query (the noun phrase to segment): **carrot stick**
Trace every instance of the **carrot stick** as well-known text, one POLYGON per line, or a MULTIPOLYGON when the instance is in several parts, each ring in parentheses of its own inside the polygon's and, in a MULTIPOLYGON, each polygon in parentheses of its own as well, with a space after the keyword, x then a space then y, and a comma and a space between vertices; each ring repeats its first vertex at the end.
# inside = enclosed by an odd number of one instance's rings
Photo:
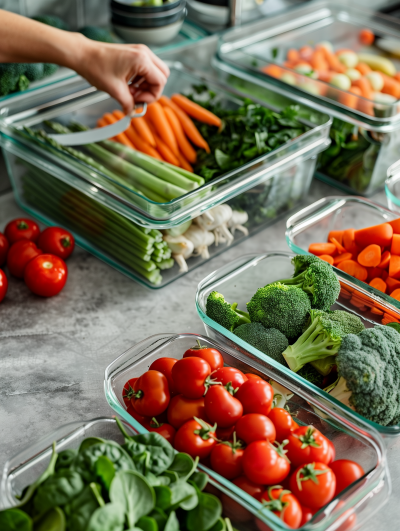
MULTIPOLYGON (((114 137, 116 141, 133 149, 135 149, 135 147, 133 143, 129 140, 128 136, 124 133, 120 133, 114 137)), ((109 113, 105 113, 107 114, 104 114, 103 118, 107 123, 109 125, 113 124, 119 120, 119 118, 116 118, 113 114, 109 113)))
POLYGON ((336 239, 337 238, 331 237, 329 241, 334 244, 336 248, 339 253, 343 253, 347 251, 346 250, 336 239))
POLYGON ((169 163, 179 167, 180 166, 178 158, 175 155, 169 148, 158 134, 154 126, 151 122, 149 118, 147 118, 147 124, 156 142, 156 146, 158 151, 163 159, 164 160, 169 163))
POLYGON ((395 234, 400 234, 400 218, 398 218, 392 221, 388 221, 387 223, 388 223, 392 226, 394 235, 395 234))
POLYGON ((393 230, 390 224, 386 223, 382 223, 384 224, 377 225, 363 229, 357 230, 354 235, 356 244, 363 248, 371 244, 376 244, 382 246, 387 246, 391 244, 393 234, 393 230))
POLYGON ((350 88, 348 92, 342 91, 340 91, 338 101, 342 104, 348 107, 355 109, 357 108, 359 101, 359 96, 363 95, 362 94, 361 91, 358 87, 354 86, 350 88))
POLYGON ((338 264, 337 268, 348 274, 362 281, 364 281, 367 279, 368 275, 367 269, 353 260, 345 260, 338 264))
POLYGON ((400 255, 400 235, 398 234, 393 234, 391 248, 390 250, 391 254, 400 255))
POLYGON ((171 98, 171 100, 190 116, 196 119, 201 122, 211 125, 213 125, 219 128, 222 123, 221 119, 213 113, 204 108, 200 105, 192 101, 186 97, 180 94, 174 94, 171 98))
POLYGON ((389 276, 395 279, 400 277, 400 256, 395 255, 391 255, 389 266, 389 276))
POLYGON ((396 289, 399 289, 400 287, 400 281, 391 277, 392 276, 388 276, 385 281, 387 285, 389 293, 389 294, 396 289))
POLYGON ((363 249, 358 256, 357 260, 359 264, 365 267, 376 267, 380 264, 381 260, 381 250, 380 246, 375 244, 371 244, 363 249))
MULTIPOLYGON (((373 92, 370 83, 366 77, 362 77, 352 82, 352 86, 358 88, 361 92, 362 97, 368 100, 373 100, 373 92)), ((373 104, 369 101, 365 101, 360 98, 358 100, 358 109, 362 112, 366 114, 373 115, 373 104)))
POLYGON ((192 146, 187 139, 180 123, 176 115, 172 109, 168 107, 164 108, 164 112, 171 127, 175 135, 178 145, 179 151, 183 153, 188 161, 192 163, 196 163, 196 152, 192 146))
POLYGON ((380 72, 381 77, 382 76, 384 83, 383 87, 381 90, 382 93, 385 93, 391 95, 397 99, 399 99, 400 97, 400 82, 389 76, 385 74, 380 72))
POLYGON ((192 167, 188 161, 187 161, 182 153, 179 153, 178 156, 179 163, 180 167, 192 173, 194 172, 193 168, 192 167))
POLYGON ((133 142, 137 148, 137 150, 142 152, 159 160, 163 160, 162 158, 156 150, 142 139, 131 125, 125 132, 131 142, 133 142))
POLYGON ((308 252, 317 256, 326 254, 329 255, 333 255, 336 251, 336 247, 334 244, 330 243, 314 243, 309 246, 308 252))
POLYGON ((329 66, 325 58, 324 53, 321 49, 317 49, 313 54, 310 60, 310 63, 313 69, 319 72, 321 71, 325 71, 329 70, 329 66))
POLYGON ((386 283, 380 278, 375 278, 368 284, 371 286, 380 291, 384 293, 386 293, 387 287, 386 283))
MULTIPOLYGON (((156 132, 161 139, 168 147, 173 153, 176 157, 179 151, 177 142, 173 132, 169 123, 165 115, 163 107, 157 102, 153 102, 152 104, 148 105, 147 110, 147 114, 148 118, 153 125, 156 132)), ((157 140, 155 139, 157 146, 158 146, 157 140)))
POLYGON ((338 230, 334 230, 329 232, 327 241, 329 242, 330 240, 330 238, 335 238, 342 246, 343 244, 343 235, 344 231, 343 230, 339 231, 338 230))
POLYGON ((360 72, 362 76, 364 76, 370 72, 371 72, 371 68, 366 63, 360 62, 356 65, 355 69, 356 69, 360 72))
POLYGON ((97 126, 100 127, 106 127, 104 126, 108 125, 107 121, 102 117, 97 120, 97 126))
POLYGON ((155 147, 156 143, 154 138, 146 122, 143 117, 140 117, 136 118, 132 118, 131 123, 131 124, 136 131, 143 140, 153 147, 155 147))
POLYGON ((352 254, 347 252, 346 252, 334 257, 334 262, 333 260, 334 265, 336 265, 345 260, 351 260, 352 258, 352 254))
MULTIPOLYGON (((389 251, 385 251, 382 255, 381 257, 381 261, 378 265, 379 268, 383 269, 387 269, 388 267, 390 262, 391 254, 389 251)), ((400 253, 398 253, 396 254, 400 254, 400 253)))
POLYGON ((346 69, 346 68, 339 60, 334 53, 330 52, 326 47, 321 47, 320 49, 323 53, 326 62, 327 62, 329 69, 334 71, 338 73, 345 73, 346 69))
POLYGON ((178 118, 185 133, 191 141, 195 145, 203 149, 208 153, 210 153, 210 149, 207 143, 201 135, 193 122, 186 113, 179 108, 175 103, 170 100, 165 96, 161 96, 159 103, 164 107, 170 107, 175 113, 178 118))
POLYGON ((378 315, 382 315, 385 313, 377 308, 373 307, 371 308, 370 309, 371 313, 378 315))
POLYGON ((333 265, 334 261, 333 257, 329 255, 323 254, 324 255, 319 255, 319 258, 324 261, 329 263, 329 264, 333 265))

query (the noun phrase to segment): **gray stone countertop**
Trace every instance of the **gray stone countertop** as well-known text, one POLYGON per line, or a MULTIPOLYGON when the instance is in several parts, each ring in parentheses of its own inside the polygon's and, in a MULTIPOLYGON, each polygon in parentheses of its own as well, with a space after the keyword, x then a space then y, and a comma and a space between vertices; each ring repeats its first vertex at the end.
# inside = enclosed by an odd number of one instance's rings
MULTIPOLYGON (((104 397, 103 384, 104 368, 116 357, 132 345, 153 334, 164 332, 192 332, 204 334, 204 328, 196 312, 194 298, 198 282, 211 272, 242 254, 272 250, 288 250, 284 236, 286 219, 282 219, 273 225, 194 270, 163 289, 151 291, 137 284, 78 247, 68 261, 69 275, 66 287, 57 297, 42 299, 31 294, 22 281, 11 279, 7 296, 0 306, 0 471, 7 460, 30 443, 64 423, 113 414, 104 397)), ((393 487, 392 500, 363 527, 364 531, 397 530, 400 511, 397 501, 400 496, 400 438, 388 451, 393 487)), ((9 192, 0 196, 0 230, 4 229, 6 222, 22 214, 9 192)), ((330 187, 314 180, 307 203, 311 203, 323 196, 341 194, 330 187)), ((386 205, 383 192, 372 199, 386 205)))

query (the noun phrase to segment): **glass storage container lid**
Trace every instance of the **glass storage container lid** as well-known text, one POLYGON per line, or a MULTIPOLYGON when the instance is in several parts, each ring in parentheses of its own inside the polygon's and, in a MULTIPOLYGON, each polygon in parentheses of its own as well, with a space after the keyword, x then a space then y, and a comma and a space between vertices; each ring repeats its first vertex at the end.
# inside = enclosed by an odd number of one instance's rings
MULTIPOLYGON (((308 128, 306 132, 275 149, 177 198, 165 203, 158 203, 128 189, 119 179, 115 180, 72 156, 68 152, 35 140, 24 128, 41 129, 45 120, 53 120, 66 125, 73 121, 89 127, 96 127, 96 122, 103 114, 116 108, 118 104, 106 94, 98 91, 80 79, 74 79, 47 90, 35 91, 29 103, 23 99, 18 106, 11 101, 8 107, 2 109, 0 124, 3 141, 16 143, 44 160, 49 168, 55 165, 68 171, 72 176, 68 183, 80 189, 88 196, 111 208, 143 226, 166 228, 182 224, 212 207, 222 203, 255 186, 279 171, 292 165, 300 159, 313 157, 326 147, 331 120, 326 114, 312 111, 312 122, 305 118, 300 118, 308 128)), ((176 92, 190 93, 195 85, 205 84, 216 94, 220 103, 226 108, 238 108, 245 94, 222 85, 206 76, 190 71, 179 63, 169 64, 171 72, 165 91, 168 96, 176 92)), ((261 102, 260 104, 275 111, 280 109, 261 102)), ((271 87, 271 92, 278 92, 277 88, 271 87)), ((115 171, 118 176, 123 178, 123 174, 115 171)))
POLYGON ((386 62, 389 58, 395 70, 400 70, 400 61, 398 56, 389 56, 377 47, 389 42, 398 41, 400 22, 395 19, 378 13, 355 7, 341 1, 335 3, 324 0, 310 3, 286 11, 279 15, 226 32, 221 36, 218 55, 221 59, 239 69, 268 80, 271 83, 289 90, 295 98, 302 102, 306 101, 314 108, 368 130, 384 132, 392 131, 400 127, 400 102, 393 97, 374 101, 337 88, 333 85, 319 79, 313 79, 314 71, 310 71, 305 75, 285 66, 288 51, 292 49, 298 50, 303 46, 312 46, 328 41, 335 51, 339 49, 384 56, 386 62), (369 47, 361 45, 358 34, 364 28, 368 28, 376 37, 375 46, 369 47), (344 104, 352 96, 351 107, 344 104), (282 75, 288 82, 281 80, 282 75))

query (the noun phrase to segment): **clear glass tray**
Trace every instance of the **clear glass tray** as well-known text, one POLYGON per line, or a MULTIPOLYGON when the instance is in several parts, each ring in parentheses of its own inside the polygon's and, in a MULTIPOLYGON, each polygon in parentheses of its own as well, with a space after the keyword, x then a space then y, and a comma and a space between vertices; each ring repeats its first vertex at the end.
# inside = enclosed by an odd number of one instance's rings
MULTIPOLYGON (((246 304, 257 289, 281 278, 289 278, 293 273, 293 268, 291 260, 294 254, 290 253, 272 251, 266 254, 254 255, 246 255, 215 271, 200 282, 196 294, 196 308, 209 336, 230 347, 235 346, 249 355, 252 360, 257 358, 269 364, 275 371, 294 385, 298 385, 307 389, 324 401, 327 406, 335 408, 339 405, 358 419, 377 431, 386 438, 398 437, 400 433, 400 426, 382 426, 368 421, 339 402, 328 394, 278 362, 275 361, 239 338, 231 332, 218 324, 206 315, 206 303, 208 295, 215 290, 221 292, 229 302, 237 302, 239 308, 246 309, 246 304)), ((387 313, 400 321, 400 310, 387 303, 381 298, 359 287, 347 274, 345 278, 340 276, 341 292, 338 300, 333 308, 344 309, 359 316, 367 328, 377 324, 381 324, 381 317, 378 313, 387 313), (360 305, 360 299, 365 302, 364 306, 360 305), (372 307, 377 313, 370 312, 372 307)))
POLYGON ((389 209, 395 212, 400 216, 400 160, 391 166, 388 170, 387 175, 387 179, 385 183, 385 190, 389 209))
MULTIPOLYGON (((289 377, 270 363, 270 359, 246 351, 228 340, 215 341, 197 334, 178 334, 166 333, 152 336, 130 348, 110 364, 105 371, 105 395, 110 406, 139 432, 147 431, 127 411, 122 398, 123 387, 127 380, 140 375, 147 370, 153 361, 164 356, 180 359, 186 350, 199 340, 204 344, 219 350, 224 358, 225 365, 236 367, 245 372, 257 373, 261 376, 274 380, 294 393, 287 406, 300 424, 313 424, 334 442, 338 458, 353 459, 362 465, 365 471, 369 471, 358 483, 344 491, 327 506, 317 513, 302 529, 325 531, 339 529, 344 520, 352 513, 357 514, 357 526, 359 526, 386 502, 391 489, 386 460, 386 452, 381 438, 377 432, 349 410, 336 403, 330 403, 316 388, 308 386, 292 377, 293 372, 289 377), (349 511, 344 518, 342 514, 349 511)), ((230 482, 204 465, 200 465, 218 484, 250 506, 253 513, 273 531, 281 531, 288 528, 272 513, 262 508, 260 503, 230 482)), ((252 529, 250 522, 246 522, 246 530, 252 529)))

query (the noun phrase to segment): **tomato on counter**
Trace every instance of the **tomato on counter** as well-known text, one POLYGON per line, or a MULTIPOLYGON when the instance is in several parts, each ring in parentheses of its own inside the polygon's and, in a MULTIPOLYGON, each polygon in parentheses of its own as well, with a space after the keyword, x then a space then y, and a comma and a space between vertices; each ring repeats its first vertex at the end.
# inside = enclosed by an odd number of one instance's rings
POLYGON ((64 261, 58 257, 48 254, 41 254, 28 262, 25 268, 24 275, 24 279, 26 284, 31 291, 36 294, 43 297, 51 297, 58 294, 63 288, 67 280, 67 267, 64 261))
POLYGON ((0 268, 0 302, 2 302, 6 295, 8 288, 8 281, 6 276, 4 272, 0 268))
POLYGON ((1 233, 0 234, 0 267, 4 265, 6 263, 7 255, 9 248, 9 243, 5 235, 1 233))
POLYGON ((18 218, 8 223, 5 229, 5 235, 10 245, 18 241, 23 239, 32 241, 36 242, 38 238, 40 233, 40 229, 37 223, 32 220, 23 218, 18 218))
POLYGON ((24 239, 16 242, 12 245, 8 253, 7 260, 7 266, 11 274, 12 275, 18 278, 24 278, 24 273, 26 265, 33 259, 43 253, 36 245, 33 241, 24 239))
POLYGON ((54 255, 65 260, 70 256, 74 249, 75 245, 75 241, 73 235, 68 231, 60 227, 48 227, 39 235, 38 242, 38 246, 46 253, 54 255))

